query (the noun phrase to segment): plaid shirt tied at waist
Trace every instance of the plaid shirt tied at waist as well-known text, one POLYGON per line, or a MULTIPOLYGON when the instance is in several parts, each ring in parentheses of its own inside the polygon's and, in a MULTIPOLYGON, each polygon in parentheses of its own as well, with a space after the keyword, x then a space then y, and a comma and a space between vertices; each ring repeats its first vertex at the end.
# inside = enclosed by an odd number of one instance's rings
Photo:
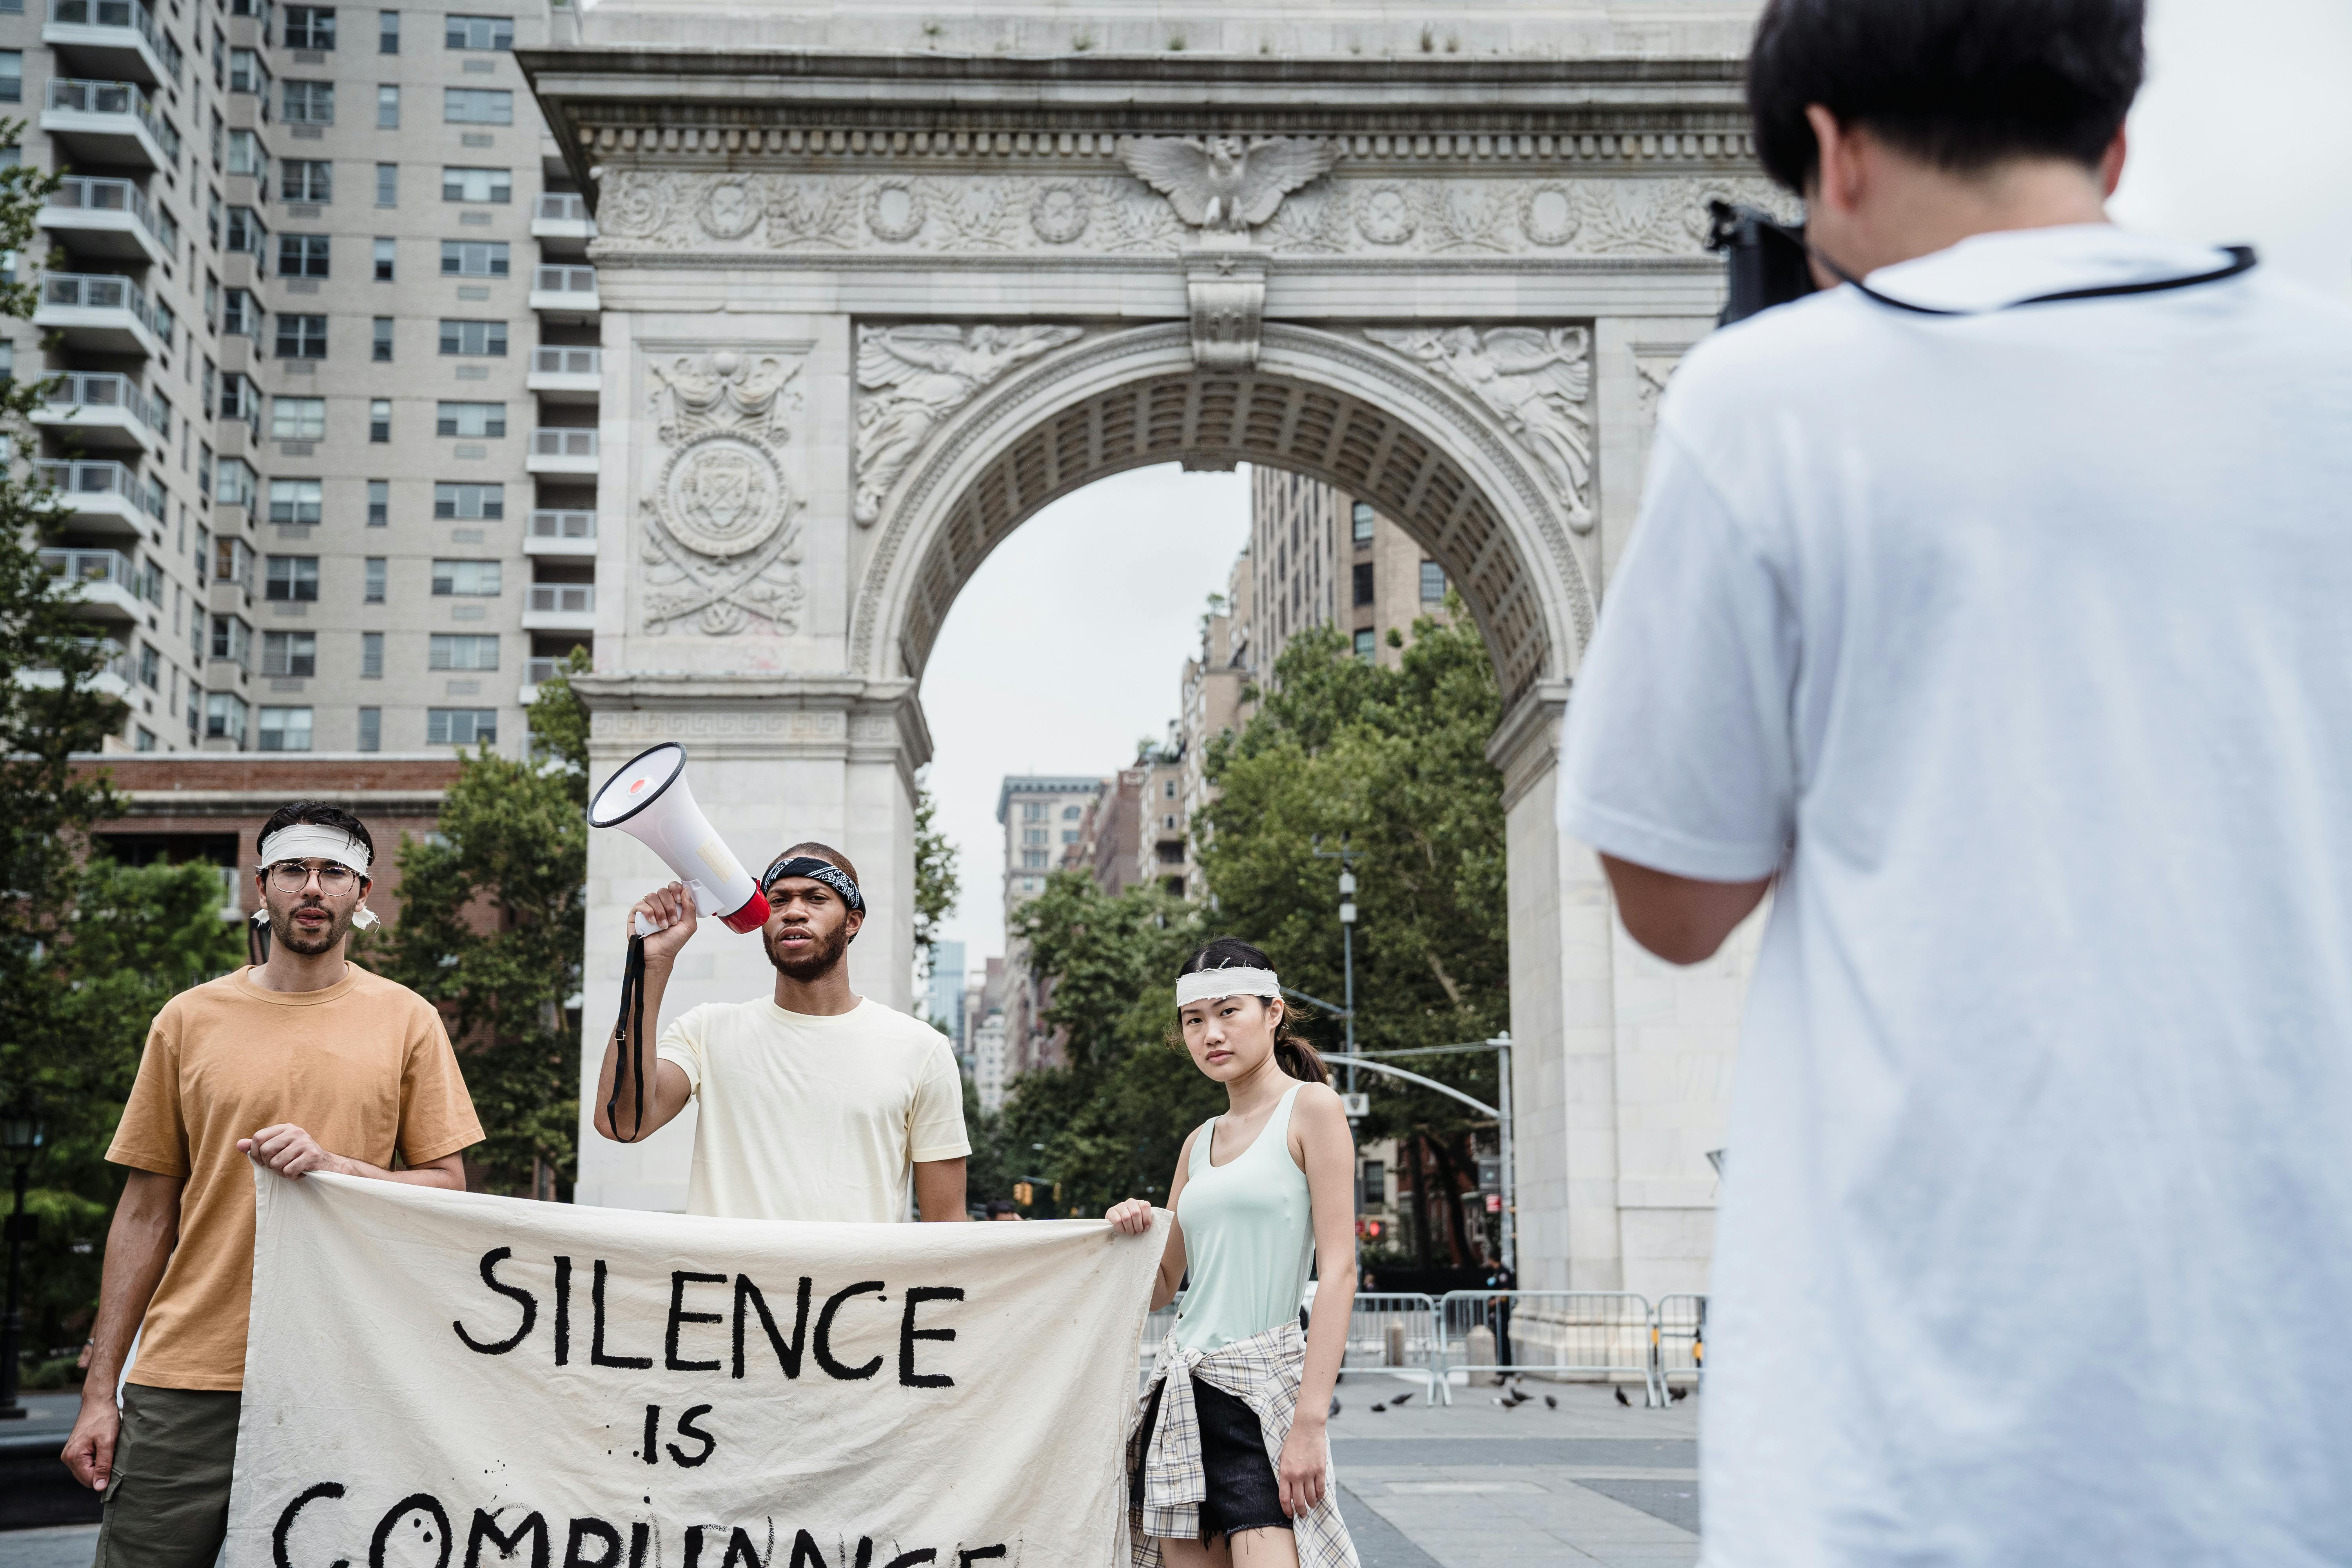
MULTIPOLYGON (((1160 1538, 1196 1539, 1206 1479, 1192 1383, 1194 1377, 1247 1404, 1259 1421, 1269 1465, 1278 1469, 1280 1451, 1289 1433, 1301 1389, 1306 1338, 1296 1323, 1286 1323, 1205 1353, 1179 1346, 1172 1330, 1158 1349, 1152 1384, 1144 1391, 1129 1440, 1129 1474, 1143 1467, 1143 1502, 1129 1518, 1132 1568, 1161 1568, 1160 1538), (1145 1452, 1141 1422, 1154 1388, 1161 1389, 1160 1409, 1145 1452)), ((1320 1501, 1292 1522, 1299 1568, 1359 1568, 1357 1554, 1336 1504, 1336 1483, 1327 1456, 1326 1485, 1320 1501)))

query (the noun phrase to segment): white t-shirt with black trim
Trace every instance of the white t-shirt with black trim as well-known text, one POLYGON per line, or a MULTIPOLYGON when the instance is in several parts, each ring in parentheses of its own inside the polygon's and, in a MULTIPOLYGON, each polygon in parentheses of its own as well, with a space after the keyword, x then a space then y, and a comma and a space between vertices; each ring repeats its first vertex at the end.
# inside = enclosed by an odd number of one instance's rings
MULTIPOLYGON (((1559 805, 1563 831, 1621 858, 1703 880, 1780 876, 1748 1001, 1714 1257, 1702 1454, 1707 1565, 2313 1564, 2352 1559, 2352 311, 2261 269, 2202 288, 1944 319, 1896 310, 1841 288, 1712 335, 1691 353, 1665 394, 1642 516, 1570 700, 1559 805)), ((1926 305, 1977 309, 2049 291, 2212 271, 2222 255, 2099 226, 1989 234, 1870 277, 1874 289, 1926 305)))
POLYGON ((743 1003, 698 1005, 667 1026, 660 1038, 656 1056, 685 1070, 698 1108, 688 1212, 734 1218, 849 1222, 897 1222, 909 1217, 910 1165, 969 1155, 958 1066, 946 1037, 918 1019, 866 998, 845 1015, 797 1015, 764 998, 743 1003))

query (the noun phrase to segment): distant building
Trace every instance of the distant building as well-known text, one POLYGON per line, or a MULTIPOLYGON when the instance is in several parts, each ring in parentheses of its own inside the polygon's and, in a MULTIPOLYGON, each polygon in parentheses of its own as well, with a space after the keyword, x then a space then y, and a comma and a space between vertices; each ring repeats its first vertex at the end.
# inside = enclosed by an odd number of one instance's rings
MULTIPOLYGON (((1206 773, 1209 750, 1220 739, 1242 731, 1255 707, 1244 699, 1256 677, 1251 644, 1255 574, 1252 555, 1245 550, 1232 568, 1227 592, 1203 618, 1202 650, 1183 667, 1178 733, 1175 813, 1182 830, 1181 868, 1156 867, 1159 875, 1171 881, 1181 876, 1180 891, 1196 900, 1207 897, 1191 825, 1213 796, 1206 773)), ((1164 781, 1159 808, 1162 819, 1169 814, 1164 781)))
POLYGON ((1243 639, 1262 679, 1269 679, 1287 640, 1312 626, 1329 625, 1339 628, 1360 658, 1395 666, 1402 653, 1387 645, 1391 629, 1409 636, 1413 620, 1423 616, 1444 616, 1445 574, 1412 537, 1367 501, 1317 480, 1260 465, 1252 468, 1251 592, 1243 639))
POLYGON ((928 1020, 943 1026, 951 1040, 960 1046, 965 1033, 963 1019, 966 984, 964 943, 956 942, 938 942, 931 948, 928 994, 928 1020))
POLYGON ((1027 973, 1026 944, 1019 936, 1016 922, 1020 908, 1044 889, 1045 879, 1062 862, 1065 850, 1081 841, 1086 811, 1105 790, 1104 781, 1094 776, 1006 776, 1001 787, 997 818, 1003 830, 1003 910, 1006 934, 1005 1048, 1008 1078, 1059 1061, 1059 1053, 1037 1019, 1048 999, 1037 978, 1027 973))
POLYGON ((990 1012, 974 1028, 974 1083, 981 1109, 992 1112, 1001 1109, 1006 1096, 1008 1082, 1005 1016, 1001 1010, 990 1012))

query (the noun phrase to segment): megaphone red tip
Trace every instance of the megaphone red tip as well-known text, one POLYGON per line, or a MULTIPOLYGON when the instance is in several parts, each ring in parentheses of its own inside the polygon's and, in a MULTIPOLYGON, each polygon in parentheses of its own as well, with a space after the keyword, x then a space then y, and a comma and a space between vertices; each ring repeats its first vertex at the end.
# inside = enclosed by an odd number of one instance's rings
POLYGON ((735 911, 721 917, 723 925, 739 933, 746 933, 761 929, 772 913, 770 904, 762 893, 755 890, 749 900, 735 911))

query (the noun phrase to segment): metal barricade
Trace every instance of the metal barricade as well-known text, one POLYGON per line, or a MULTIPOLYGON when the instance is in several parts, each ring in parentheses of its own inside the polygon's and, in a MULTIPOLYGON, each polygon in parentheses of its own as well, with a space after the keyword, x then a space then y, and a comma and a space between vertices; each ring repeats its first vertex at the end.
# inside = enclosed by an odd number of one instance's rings
POLYGON ((1695 1294, 1677 1294, 1660 1297, 1652 1313, 1652 1354, 1654 1383, 1663 1393, 1675 1378, 1685 1380, 1695 1388, 1702 1388, 1706 1354, 1707 1296, 1695 1294))
POLYGON ((1444 1371, 1436 1301, 1425 1293, 1359 1292, 1353 1300, 1342 1371, 1370 1375, 1392 1375, 1422 1384, 1433 1404, 1450 1403, 1444 1371))
POLYGON ((1646 1298, 1629 1292, 1553 1291, 1475 1289, 1446 1292, 1440 1304, 1444 1373, 1492 1373, 1616 1383, 1639 1380, 1648 1405, 1663 1405, 1665 1399, 1654 1377, 1651 1347, 1652 1312, 1646 1298), (1497 1354, 1494 1362, 1474 1362, 1469 1355, 1469 1331, 1482 1325, 1495 1335, 1497 1354))

